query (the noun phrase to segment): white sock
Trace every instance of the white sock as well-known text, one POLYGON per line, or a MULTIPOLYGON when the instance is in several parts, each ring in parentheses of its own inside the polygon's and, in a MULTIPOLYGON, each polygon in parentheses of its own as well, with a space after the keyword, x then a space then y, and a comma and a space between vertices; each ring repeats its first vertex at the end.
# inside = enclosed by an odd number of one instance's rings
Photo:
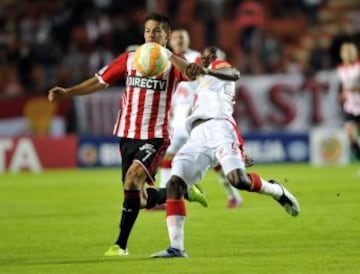
POLYGON ((262 178, 261 177, 261 182, 262 184, 259 193, 261 193, 269 195, 277 199, 279 199, 283 193, 283 190, 280 185, 276 184, 272 184, 262 178))
POLYGON ((160 188, 166 188, 166 185, 170 177, 171 169, 172 168, 161 168, 160 177, 159 189, 160 188))
POLYGON ((166 221, 167 223, 168 233, 170 241, 170 246, 174 248, 178 249, 182 251, 184 250, 184 230, 185 216, 177 215, 169 215, 171 216, 167 216, 166 221))

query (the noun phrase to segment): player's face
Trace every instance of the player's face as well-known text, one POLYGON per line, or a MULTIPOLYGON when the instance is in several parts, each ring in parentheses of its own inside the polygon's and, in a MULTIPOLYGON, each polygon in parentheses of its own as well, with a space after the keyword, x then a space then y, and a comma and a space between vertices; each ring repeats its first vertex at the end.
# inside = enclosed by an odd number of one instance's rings
POLYGON ((145 23, 144 36, 145 42, 155 42, 165 47, 169 38, 169 33, 165 31, 162 27, 162 23, 154 20, 149 20, 145 23))
POLYGON ((216 54, 215 54, 208 49, 206 49, 202 52, 201 59, 201 65, 204 67, 208 67, 212 61, 213 62, 217 58, 216 54))
POLYGON ((356 47, 355 45, 350 43, 346 43, 341 46, 340 54, 341 58, 344 63, 351 63, 357 60, 358 56, 356 47))
POLYGON ((170 46, 175 53, 184 53, 187 49, 188 51, 190 40, 188 34, 186 31, 173 31, 171 35, 170 40, 169 42, 170 46))

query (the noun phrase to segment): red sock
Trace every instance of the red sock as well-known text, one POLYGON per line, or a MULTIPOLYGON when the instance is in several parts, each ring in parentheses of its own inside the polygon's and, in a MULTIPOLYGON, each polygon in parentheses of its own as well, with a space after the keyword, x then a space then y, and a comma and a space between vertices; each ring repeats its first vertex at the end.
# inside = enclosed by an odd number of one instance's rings
POLYGON ((172 160, 163 160, 161 164, 161 165, 162 168, 166 168, 171 169, 172 165, 172 160))
POLYGON ((255 173, 251 173, 247 174, 249 175, 251 179, 251 183, 249 191, 254 192, 259 192, 261 188, 262 184, 261 179, 259 175, 255 173))
POLYGON ((185 201, 182 199, 167 199, 166 204, 166 214, 167 216, 174 215, 186 216, 186 210, 185 201))

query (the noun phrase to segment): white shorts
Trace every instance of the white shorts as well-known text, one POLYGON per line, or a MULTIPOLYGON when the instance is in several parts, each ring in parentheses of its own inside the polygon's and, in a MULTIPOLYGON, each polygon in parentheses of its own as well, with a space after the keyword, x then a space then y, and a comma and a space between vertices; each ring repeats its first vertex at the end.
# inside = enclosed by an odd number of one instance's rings
POLYGON ((189 137, 189 134, 185 127, 185 123, 184 121, 182 126, 180 126, 174 127, 174 133, 172 137, 171 138, 170 144, 168 148, 166 153, 172 154, 176 154, 184 144, 185 144, 189 137))
POLYGON ((176 154, 186 142, 188 140, 188 136, 173 136, 175 137, 171 138, 170 144, 168 148, 167 149, 166 153, 169 154, 176 154))
POLYGON ((189 139, 176 155, 172 163, 171 175, 175 175, 183 179, 186 184, 189 187, 202 179, 208 169, 220 163, 224 172, 226 175, 231 171, 235 169, 245 169, 245 156, 242 147, 244 145, 240 139, 237 129, 232 122, 225 120, 212 119, 197 126, 192 130, 189 139))

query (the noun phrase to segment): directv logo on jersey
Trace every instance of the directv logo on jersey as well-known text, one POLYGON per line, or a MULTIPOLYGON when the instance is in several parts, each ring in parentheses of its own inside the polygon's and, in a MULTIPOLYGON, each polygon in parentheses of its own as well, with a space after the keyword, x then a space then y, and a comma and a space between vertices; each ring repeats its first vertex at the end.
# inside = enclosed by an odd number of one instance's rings
POLYGON ((141 88, 165 91, 167 82, 166 80, 160 80, 148 78, 145 78, 137 76, 128 76, 126 82, 127 86, 141 88))

